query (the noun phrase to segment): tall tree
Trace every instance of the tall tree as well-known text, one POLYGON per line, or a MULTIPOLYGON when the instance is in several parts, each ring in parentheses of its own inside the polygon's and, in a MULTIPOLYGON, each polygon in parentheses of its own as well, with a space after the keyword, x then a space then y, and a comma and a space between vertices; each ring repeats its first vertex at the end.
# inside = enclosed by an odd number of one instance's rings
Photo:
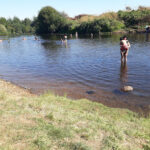
POLYGON ((57 11, 53 8, 49 6, 42 8, 38 15, 37 20, 37 30, 36 28, 37 33, 45 34, 52 33, 60 32, 63 28, 66 28, 66 18, 64 17, 57 11))

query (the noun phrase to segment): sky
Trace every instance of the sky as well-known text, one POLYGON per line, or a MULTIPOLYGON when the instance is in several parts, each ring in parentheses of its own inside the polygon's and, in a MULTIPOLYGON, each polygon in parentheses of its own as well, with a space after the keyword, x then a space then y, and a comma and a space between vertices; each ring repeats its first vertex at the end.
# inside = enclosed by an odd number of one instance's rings
POLYGON ((27 18, 31 18, 32 19, 33 17, 38 15, 38 13, 42 7, 49 6, 51 6, 57 10, 61 12, 63 11, 69 15, 71 17, 73 17, 80 14, 88 14, 97 15, 101 14, 105 12, 112 11, 124 10, 126 6, 129 6, 134 9, 137 9, 139 5, 146 6, 150 6, 150 0, 72 0, 74 1, 68 0, 1 0, 0 7, 0 17, 11 18, 15 16, 19 17, 21 19, 27 18))

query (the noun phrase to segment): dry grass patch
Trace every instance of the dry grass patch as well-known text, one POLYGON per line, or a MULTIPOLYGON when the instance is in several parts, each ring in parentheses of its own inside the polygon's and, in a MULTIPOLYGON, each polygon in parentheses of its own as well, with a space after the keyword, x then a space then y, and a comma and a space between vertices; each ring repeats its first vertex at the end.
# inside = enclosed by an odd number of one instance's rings
POLYGON ((110 108, 106 107, 101 104, 84 100, 74 101, 69 99, 65 97, 59 97, 49 93, 41 96, 35 96, 29 93, 26 90, 20 89, 18 87, 6 82, 2 81, 0 82, 5 85, 4 88, 0 92, 0 149, 13 150, 21 150, 25 149, 32 150, 45 150, 49 149, 54 150, 113 150, 148 150, 150 147, 150 118, 139 117, 138 114, 132 112, 128 110, 122 109, 118 109, 110 108), (14 86, 14 92, 8 92, 14 86))

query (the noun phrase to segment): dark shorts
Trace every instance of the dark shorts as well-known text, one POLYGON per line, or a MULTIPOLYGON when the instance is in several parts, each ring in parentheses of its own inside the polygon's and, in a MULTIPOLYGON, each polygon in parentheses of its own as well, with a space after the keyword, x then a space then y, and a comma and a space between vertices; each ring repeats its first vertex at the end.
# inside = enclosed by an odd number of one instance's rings
POLYGON ((128 49, 123 49, 122 51, 122 49, 119 51, 125 55, 127 53, 128 49))

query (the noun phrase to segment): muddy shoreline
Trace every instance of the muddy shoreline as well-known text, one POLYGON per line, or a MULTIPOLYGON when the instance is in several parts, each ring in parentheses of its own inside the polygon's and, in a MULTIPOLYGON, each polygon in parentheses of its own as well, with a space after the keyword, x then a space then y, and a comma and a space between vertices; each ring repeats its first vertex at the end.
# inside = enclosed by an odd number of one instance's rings
POLYGON ((32 89, 26 88, 17 84, 16 83, 1 79, 0 78, 1 88, 2 89, 10 93, 14 93, 18 95, 23 94, 24 96, 28 95, 32 96, 36 96, 41 95, 47 92, 53 93, 53 94, 61 96, 65 96, 73 100, 88 99, 88 100, 104 104, 106 106, 116 108, 128 109, 141 115, 148 116, 150 113, 150 107, 149 102, 148 102, 146 97, 142 96, 133 96, 127 93, 120 93, 117 91, 119 93, 114 92, 115 93, 102 90, 97 90, 96 88, 91 90, 91 88, 86 88, 75 86, 70 83, 61 83, 59 84, 51 83, 51 87, 48 89, 43 90, 39 89, 32 89), (140 102, 139 100, 140 98, 140 102))
POLYGON ((49 89, 42 90, 38 89, 30 89, 31 93, 37 94, 38 95, 42 94, 47 91, 55 94, 61 96, 68 96, 66 97, 73 99, 71 100, 87 99, 91 101, 95 101, 96 102, 101 103, 109 107, 118 108, 128 109, 135 112, 140 113, 138 114, 146 116, 150 114, 150 107, 148 99, 148 97, 135 95, 132 95, 132 93, 124 93, 119 90, 119 89, 115 91, 112 92, 95 88, 91 87, 82 87, 79 85, 74 84, 76 83, 65 82, 61 82, 63 83, 51 83, 49 89))

